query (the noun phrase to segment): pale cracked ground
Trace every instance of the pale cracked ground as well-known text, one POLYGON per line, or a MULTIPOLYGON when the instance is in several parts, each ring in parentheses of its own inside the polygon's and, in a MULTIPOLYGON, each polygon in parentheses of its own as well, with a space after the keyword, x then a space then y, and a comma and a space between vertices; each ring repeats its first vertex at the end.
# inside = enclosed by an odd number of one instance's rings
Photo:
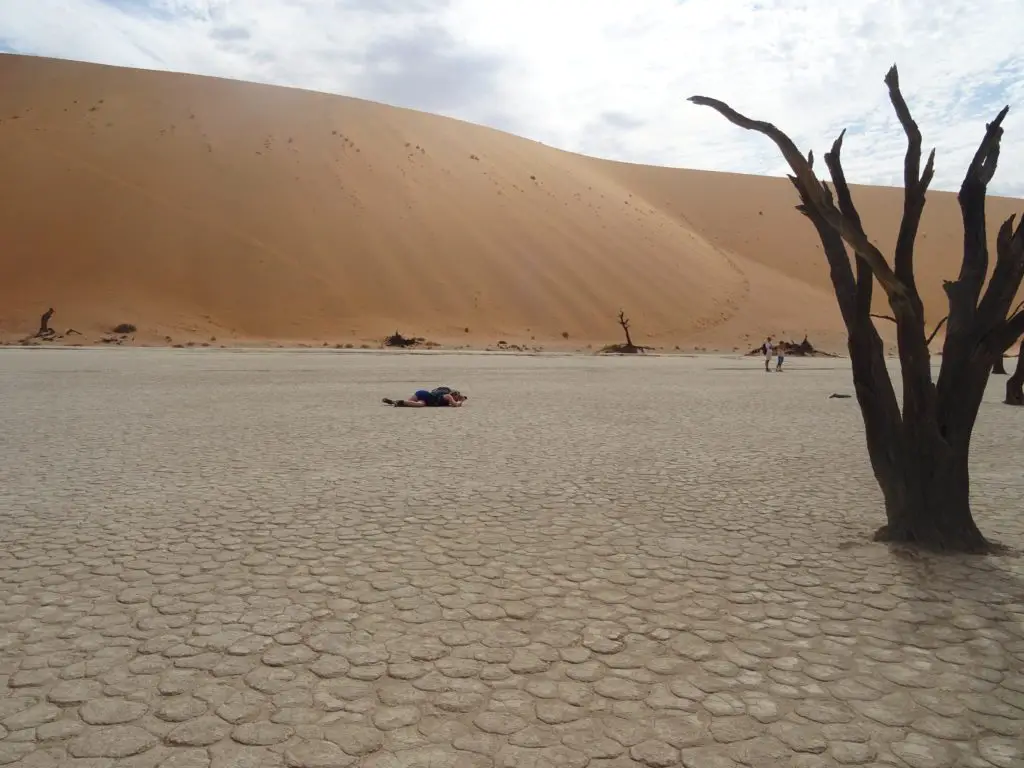
MULTIPOLYGON (((336 354, 34 350, 0 352, 0 764, 200 768, 392 766, 786 766, 882 765, 1007 767, 1024 766, 1024 560, 906 558, 865 541, 881 518, 854 401, 825 399, 851 387, 843 362, 795 361, 783 377, 757 371, 758 361, 336 354), (382 407, 378 398, 433 383, 459 384, 474 396, 463 411, 403 411, 382 407)), ((1024 412, 998 405, 998 381, 984 407, 974 451, 975 510, 986 533, 1024 549, 1024 412)))

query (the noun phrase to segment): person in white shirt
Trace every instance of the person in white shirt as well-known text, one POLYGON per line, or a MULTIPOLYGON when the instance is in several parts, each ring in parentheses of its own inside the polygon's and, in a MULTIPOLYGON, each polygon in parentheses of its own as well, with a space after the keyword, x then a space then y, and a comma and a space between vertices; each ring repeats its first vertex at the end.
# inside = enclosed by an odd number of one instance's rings
POLYGON ((773 350, 773 346, 771 341, 771 337, 767 337, 763 346, 765 365, 765 371, 770 373, 770 366, 773 350))

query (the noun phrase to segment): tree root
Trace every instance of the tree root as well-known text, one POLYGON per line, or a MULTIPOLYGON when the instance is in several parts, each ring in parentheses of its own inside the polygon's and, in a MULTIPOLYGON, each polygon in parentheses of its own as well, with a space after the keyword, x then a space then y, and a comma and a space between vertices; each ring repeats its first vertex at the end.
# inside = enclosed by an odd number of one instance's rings
POLYGON ((909 526, 901 526, 894 528, 887 524, 879 528, 872 537, 872 541, 896 545, 935 554, 964 554, 983 555, 1003 553, 1008 549, 1000 544, 988 541, 979 531, 963 531, 957 534, 949 534, 932 529, 922 534, 909 526))
POLYGON ((630 344, 612 344, 602 348, 598 353, 611 354, 630 354, 645 353, 648 351, 653 351, 654 347, 630 344))

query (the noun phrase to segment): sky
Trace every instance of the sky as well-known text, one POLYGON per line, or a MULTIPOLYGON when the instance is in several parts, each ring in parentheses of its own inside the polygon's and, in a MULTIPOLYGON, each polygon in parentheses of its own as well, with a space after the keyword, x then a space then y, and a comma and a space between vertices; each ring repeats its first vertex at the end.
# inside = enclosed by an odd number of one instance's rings
POLYGON ((898 64, 902 89, 929 146, 937 149, 934 189, 957 190, 987 122, 1006 104, 1011 104, 999 167, 989 192, 1024 197, 1024 2, 1018 0, 423 0, 0 0, 0 50, 118 65, 211 75, 338 93, 441 114, 505 130, 567 150, 629 162, 774 175, 787 169, 770 140, 731 125, 711 110, 687 102, 693 93, 723 99, 748 116, 771 121, 789 133, 801 148, 822 156, 840 130, 848 129, 843 158, 851 182, 901 185, 905 138, 891 108, 883 78, 892 63, 898 64))

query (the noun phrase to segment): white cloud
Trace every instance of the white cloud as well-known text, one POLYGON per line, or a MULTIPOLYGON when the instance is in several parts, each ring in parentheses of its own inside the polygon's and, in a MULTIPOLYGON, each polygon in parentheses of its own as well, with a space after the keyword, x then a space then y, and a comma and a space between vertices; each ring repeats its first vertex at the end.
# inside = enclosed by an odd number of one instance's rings
POLYGON ((709 110, 686 102, 693 93, 719 97, 753 117, 771 120, 790 133, 802 148, 822 154, 842 127, 850 128, 844 154, 852 182, 900 184, 904 140, 881 79, 891 63, 898 62, 904 91, 929 146, 937 146, 936 188, 955 190, 987 122, 1006 102, 1012 106, 993 192, 1024 196, 1024 54, 1018 34, 1024 27, 1024 4, 1017 0, 728 0, 334 0, 0 0, 0 43, 21 52, 133 66, 217 75, 337 92, 433 111, 507 129, 561 148, 627 161, 781 175, 785 168, 774 147, 763 138, 737 129, 709 110))

